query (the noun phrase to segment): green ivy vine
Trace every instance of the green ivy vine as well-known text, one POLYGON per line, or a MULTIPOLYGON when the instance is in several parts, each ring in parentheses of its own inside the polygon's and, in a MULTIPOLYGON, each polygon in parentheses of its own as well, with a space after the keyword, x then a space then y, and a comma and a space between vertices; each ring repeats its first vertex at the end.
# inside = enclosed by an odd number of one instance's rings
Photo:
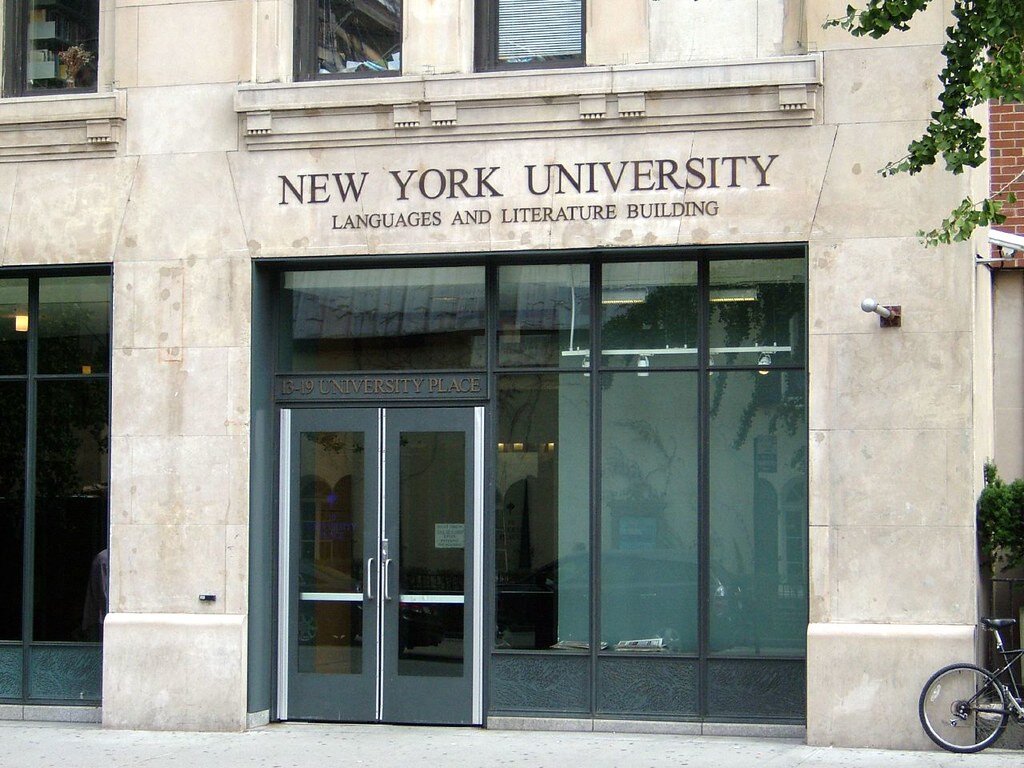
MULTIPOLYGON (((986 141, 981 124, 971 114, 973 109, 990 101, 1024 102, 1024 3, 1020 0, 953 0, 951 12, 954 21, 946 30, 947 38, 942 50, 945 65, 939 76, 943 88, 939 96, 940 107, 933 112, 923 135, 911 142, 905 156, 886 165, 880 172, 886 176, 901 173, 916 174, 942 157, 947 171, 959 175, 967 168, 977 168, 983 163, 986 141)), ((1006 219, 1004 207, 1017 201, 1010 188, 1020 176, 985 199, 978 201, 966 197, 934 230, 918 232, 928 245, 966 241, 977 227, 1002 224, 1006 219)), ((869 0, 862 10, 850 4, 843 16, 827 21, 825 27, 838 26, 857 36, 881 37, 893 31, 907 31, 912 18, 937 0, 869 0)))

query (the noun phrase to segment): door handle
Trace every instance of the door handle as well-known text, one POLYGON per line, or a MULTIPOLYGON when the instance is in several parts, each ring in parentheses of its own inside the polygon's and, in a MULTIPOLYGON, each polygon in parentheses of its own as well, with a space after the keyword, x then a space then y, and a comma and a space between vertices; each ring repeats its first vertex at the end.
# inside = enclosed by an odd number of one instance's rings
POLYGON ((365 574, 366 596, 368 600, 374 600, 372 580, 373 582, 373 565, 376 558, 370 557, 367 561, 365 574))
POLYGON ((385 600, 389 601, 391 600, 389 580, 389 571, 392 560, 389 558, 384 559, 383 580, 383 596, 385 600))

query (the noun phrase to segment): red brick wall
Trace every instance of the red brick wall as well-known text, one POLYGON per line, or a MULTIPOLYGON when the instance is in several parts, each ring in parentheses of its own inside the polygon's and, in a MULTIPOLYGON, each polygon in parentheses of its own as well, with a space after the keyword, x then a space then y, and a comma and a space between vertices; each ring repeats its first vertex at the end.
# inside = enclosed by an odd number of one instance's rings
POLYGON ((999 229, 1024 235, 1024 177, 1013 181, 1024 169, 1024 104, 1004 104, 994 101, 990 106, 990 131, 991 185, 993 194, 1010 184, 1010 190, 1016 194, 1017 202, 1012 206, 1005 207, 1003 211, 1008 214, 1007 220, 999 229))

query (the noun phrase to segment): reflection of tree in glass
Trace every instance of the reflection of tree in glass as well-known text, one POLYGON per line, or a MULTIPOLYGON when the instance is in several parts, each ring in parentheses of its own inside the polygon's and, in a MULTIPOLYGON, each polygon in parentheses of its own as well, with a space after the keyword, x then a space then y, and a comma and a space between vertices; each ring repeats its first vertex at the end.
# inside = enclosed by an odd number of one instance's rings
MULTIPOLYGON (((791 338, 790 325, 792 318, 798 315, 803 305, 804 285, 799 283, 762 283, 729 286, 736 289, 756 292, 757 301, 716 302, 711 304, 711 323, 720 327, 723 332, 722 346, 766 345, 793 346, 790 356, 795 361, 802 360, 803 351, 796 346, 803 337, 791 338)), ((772 416, 767 430, 772 434, 780 423, 792 434, 802 418, 802 398, 796 403, 787 403, 778 393, 779 382, 776 375, 757 377, 752 395, 741 414, 733 447, 738 448, 746 442, 758 412, 762 410, 771 410, 772 416)), ((712 376, 713 385, 710 401, 710 414, 713 419, 719 412, 729 376, 712 376)), ((740 364, 737 352, 730 352, 714 356, 713 363, 724 366, 740 364)))
POLYGON ((37 434, 38 452, 36 466, 37 493, 43 497, 56 498, 74 496, 94 496, 105 492, 106 477, 101 468, 108 452, 107 403, 107 381, 42 382, 40 386, 39 405, 37 416, 37 434), (83 477, 81 471, 86 462, 91 462, 90 473, 83 477))
POLYGON ((625 489, 609 496, 609 502, 620 498, 634 502, 663 502, 666 497, 673 470, 679 451, 677 441, 672 438, 667 446, 660 430, 644 419, 629 419, 612 421, 613 427, 630 436, 630 441, 618 440, 610 448, 606 462, 607 469, 622 479, 625 489), (654 462, 643 466, 635 457, 637 446, 653 449, 654 462))
POLYGON ((21 640, 21 603, 20 594, 22 563, 22 540, 24 508, 25 388, 24 381, 0 382, 0 577, 8 589, 6 598, 0 602, 0 640, 21 640))
MULTIPOLYGON (((767 434, 778 434, 780 424, 791 437, 803 423, 804 402, 802 397, 790 398, 783 398, 778 390, 781 384, 778 371, 765 376, 754 376, 754 392, 740 415, 737 433, 732 443, 733 449, 739 449, 746 441, 758 412, 764 410, 770 413, 769 419, 764 431, 767 434)), ((719 376, 718 379, 725 379, 727 376, 719 376)))
POLYGON ((672 477, 681 474, 683 467, 677 466, 679 455, 678 441, 673 438, 665 440, 662 431, 645 419, 624 419, 612 422, 610 426, 618 432, 614 440, 606 441, 605 470, 619 480, 619 490, 606 494, 605 501, 610 509, 619 513, 642 514, 656 517, 659 521, 660 548, 679 548, 681 542, 666 518, 669 509, 668 492, 672 477), (642 448, 644 457, 637 458, 642 448))
POLYGON ((307 433, 308 437, 320 448, 328 452, 335 454, 358 454, 363 452, 364 448, 362 440, 358 439, 350 440, 345 437, 349 433, 331 432, 323 432, 307 433))
POLYGON ((616 315, 605 321, 602 326, 602 345, 604 349, 625 348, 636 346, 651 346, 655 344, 666 347, 697 346, 697 309, 698 295, 696 286, 686 285, 668 285, 655 287, 647 292, 642 302, 628 305, 616 315))
POLYGON ((24 480, 25 404, 25 383, 20 381, 0 383, 0 451, 0 499, 9 500, 20 503, 24 480))

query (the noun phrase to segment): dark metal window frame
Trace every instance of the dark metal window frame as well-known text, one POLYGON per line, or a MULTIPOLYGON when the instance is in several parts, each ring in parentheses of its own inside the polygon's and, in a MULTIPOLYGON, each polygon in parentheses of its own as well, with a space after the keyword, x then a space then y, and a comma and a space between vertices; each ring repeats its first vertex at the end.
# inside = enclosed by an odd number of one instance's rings
MULTIPOLYGON (((298 82, 389 78, 401 76, 404 71, 404 50, 402 50, 402 67, 396 71, 338 73, 322 74, 318 72, 316 50, 319 20, 317 8, 318 0, 296 0, 294 12, 295 18, 293 45, 293 54, 294 80, 298 82)), ((405 0, 401 0, 400 21, 400 51, 404 38, 405 10, 405 0)))
MULTIPOLYGON (((29 0, 4 0, 3 69, 2 97, 11 97, 93 93, 97 92, 97 87, 89 88, 65 88, 59 89, 31 88, 28 83, 27 74, 27 55, 29 48, 29 0)), ((97 50, 95 54, 97 62, 103 51, 97 50)), ((96 20, 97 35, 99 32, 99 14, 96 20)))
MULTIPOLYGON (((99 647, 99 643, 91 642, 35 641, 32 636, 34 627, 35 535, 35 486, 38 384, 42 381, 89 381, 106 380, 108 384, 108 428, 110 415, 110 364, 107 372, 86 374, 43 374, 38 372, 39 284, 41 279, 61 277, 103 276, 112 278, 110 266, 77 268, 62 266, 50 268, 20 269, 0 269, 0 279, 28 279, 28 311, 29 319, 27 365, 25 374, 0 375, 0 382, 24 382, 26 389, 25 424, 25 453, 22 545, 22 637, 20 641, 22 661, 21 698, 0 698, 0 704, 96 706, 100 700, 30 698, 30 659, 33 649, 45 647, 99 647)), ((112 339, 112 279, 110 283, 111 315, 107 317, 112 339)), ((109 541, 109 498, 108 494, 107 535, 109 541)), ((113 347, 110 343, 111 360, 113 347)))
POLYGON ((586 42, 587 4, 585 0, 581 0, 581 11, 580 32, 581 48, 578 56, 560 60, 536 62, 501 62, 498 58, 498 0, 475 0, 474 26, 475 30, 474 65, 477 72, 553 69, 560 69, 584 66, 586 61, 586 42))
MULTIPOLYGON (((710 651, 710 423, 708 374, 712 371, 727 372, 758 371, 763 365, 711 363, 709 342, 710 326, 710 263, 725 261, 794 258, 803 258, 805 273, 804 303, 807 307, 806 248, 801 244, 757 245, 735 247, 647 249, 579 254, 577 259, 545 254, 536 264, 588 263, 590 267, 590 327, 591 367, 585 371, 574 367, 499 367, 495 359, 488 391, 497 393, 497 375, 552 373, 590 374, 591 442, 590 465, 590 546, 591 568, 590 599, 590 651, 495 649, 495 605, 487 604, 488 620, 485 631, 491 639, 491 655, 589 658, 589 709, 575 714, 591 717, 623 717, 601 713, 599 669, 603 659, 689 660, 697 663, 698 685, 698 710, 694 720, 709 719, 709 666, 715 662, 805 662, 806 655, 757 656, 710 651), (651 369, 651 375, 676 372, 696 373, 698 377, 698 647, 696 653, 660 653, 657 658, 600 650, 601 604, 601 557, 603 512, 601 503, 602 443, 601 419, 602 375, 630 370, 603 364, 601 349, 601 296, 603 267, 608 263, 688 261, 698 264, 697 285, 699 296, 697 364, 665 366, 651 369)), ((804 360, 772 365, 772 370, 807 373, 807 350, 805 325, 804 360)), ((484 538, 491 549, 485 562, 490 597, 495 600, 493 539, 484 538)), ((489 305, 496 312, 497 266, 524 263, 520 257, 493 260, 495 280, 489 305)), ((491 426, 487 445, 492 445, 497 428, 497 410, 492 406, 489 418, 491 426)), ((488 470, 489 499, 493 499, 495 469, 492 462, 488 470)), ((488 531, 494 528, 494 510, 489 507, 484 521, 488 531)), ((514 712, 518 715, 551 716, 551 712, 514 712)), ((776 718, 781 722, 796 722, 793 718, 780 717, 776 718)), ((489 338, 489 346, 496 347, 495 338, 489 338)), ((495 714, 514 714, 500 711, 495 714)))
MULTIPOLYGON (((709 667, 714 664, 764 662, 782 665, 806 664, 806 654, 760 656, 711 652, 709 635, 710 599, 710 428, 708 372, 758 371, 763 365, 711 363, 709 347, 710 321, 710 263, 743 260, 804 259, 804 304, 807 308, 807 248, 805 243, 767 243, 742 245, 570 250, 479 255, 460 254, 445 258, 429 255, 349 257, 343 262, 312 259, 268 260, 255 268, 272 283, 264 324, 270 322, 270 350, 263 362, 276 373, 277 365, 281 278, 285 272, 305 270, 372 269, 485 265, 488 391, 486 428, 484 538, 484 581, 481 585, 484 622, 484 678, 489 681, 493 658, 586 659, 589 706, 578 710, 491 710, 489 685, 485 684, 485 712, 498 715, 531 716, 573 716, 620 719, 627 715, 602 713, 599 700, 599 670, 601 662, 616 659, 656 661, 653 657, 599 650, 601 586, 601 374, 629 371, 620 367, 603 365, 600 350, 602 266, 615 263, 687 261, 696 263, 700 311, 698 317, 698 360, 695 364, 658 367, 652 373, 683 372, 698 375, 699 434, 698 455, 698 649, 696 653, 663 653, 657 659, 690 661, 698 666, 698 713, 689 717, 672 716, 668 719, 700 721, 711 719, 744 722, 752 718, 741 716, 718 717, 709 712, 709 667), (495 516, 496 470, 494 452, 497 432, 497 376, 564 374, 590 375, 590 459, 590 650, 520 650, 495 648, 495 516), (497 358, 498 299, 498 269, 503 266, 526 265, 586 264, 590 274, 591 367, 586 370, 573 366, 499 366, 497 358)), ((273 452, 264 458, 276 463, 280 437, 276 431, 281 407, 293 407, 270 399, 263 402, 271 421, 272 446, 254 446, 254 462, 264 449, 273 452)), ((803 360, 771 365, 773 370, 807 374, 807 328, 805 322, 803 360)), ((276 521, 270 521, 272 541, 252 547, 278 556, 276 521)), ((758 716, 754 722, 801 723, 804 719, 798 716, 758 716)), ((272 569, 268 584, 270 596, 277 596, 276 569, 272 569)), ((272 472, 270 499, 277 499, 276 473, 272 472)), ((268 371, 254 371, 254 391, 259 388, 257 379, 268 371)), ((276 662, 260 669, 276 670, 276 662)), ((270 616, 270 625, 276 625, 276 615, 270 616)), ((653 712, 638 717, 659 717, 653 712)), ((270 645, 271 660, 277 647, 270 645)), ((251 590, 252 599, 257 600, 256 590, 251 590)))

